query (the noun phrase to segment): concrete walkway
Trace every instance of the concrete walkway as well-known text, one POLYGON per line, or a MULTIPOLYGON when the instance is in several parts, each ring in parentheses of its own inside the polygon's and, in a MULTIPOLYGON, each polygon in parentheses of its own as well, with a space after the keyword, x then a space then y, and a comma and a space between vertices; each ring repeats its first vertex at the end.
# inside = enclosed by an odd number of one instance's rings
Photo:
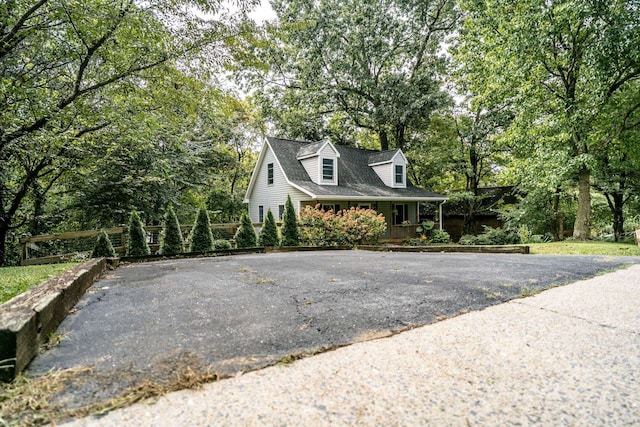
POLYGON ((640 266, 635 266, 546 291, 538 295, 473 312, 387 338, 356 344, 283 366, 276 366, 207 385, 201 389, 176 392, 159 399, 112 412, 103 417, 76 420, 68 426, 108 426, 305 425, 566 425, 584 426, 609 425, 640 425, 640 266))

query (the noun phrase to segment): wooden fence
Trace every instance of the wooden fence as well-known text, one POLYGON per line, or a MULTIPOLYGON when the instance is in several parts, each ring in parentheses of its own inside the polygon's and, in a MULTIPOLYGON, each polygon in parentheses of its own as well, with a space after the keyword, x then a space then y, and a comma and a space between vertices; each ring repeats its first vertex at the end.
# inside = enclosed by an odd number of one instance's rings
MULTIPOLYGON (((20 238, 21 252, 21 265, 28 265, 43 264, 71 260, 81 255, 86 256, 91 252, 96 241, 96 237, 102 230, 86 230, 82 231, 33 236, 24 236, 20 238)), ((122 255, 126 253, 128 235, 126 226, 122 226, 105 229, 117 254, 122 255)), ((222 224, 212 224, 211 228, 216 238, 231 240, 240 223, 224 223, 222 224)), ((147 242, 152 253, 157 252, 160 247, 160 234, 163 226, 144 226, 147 237, 147 242)), ((181 225, 183 237, 187 237, 194 225, 181 225)), ((186 250, 188 250, 189 244, 185 242, 186 250)))

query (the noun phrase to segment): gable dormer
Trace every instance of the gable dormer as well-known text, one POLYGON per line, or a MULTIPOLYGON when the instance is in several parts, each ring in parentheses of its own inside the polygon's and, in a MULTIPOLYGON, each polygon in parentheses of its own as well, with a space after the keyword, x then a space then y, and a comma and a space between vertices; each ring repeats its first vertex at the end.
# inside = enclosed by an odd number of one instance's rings
POLYGON ((399 148, 399 149, 380 152, 369 155, 369 160, 368 164, 388 187, 395 188, 406 188, 407 181, 406 177, 407 159, 399 148))
POLYGON ((338 159, 340 155, 336 148, 328 141, 308 144, 299 149, 296 156, 303 166, 309 176, 314 183, 321 185, 338 185, 338 159))

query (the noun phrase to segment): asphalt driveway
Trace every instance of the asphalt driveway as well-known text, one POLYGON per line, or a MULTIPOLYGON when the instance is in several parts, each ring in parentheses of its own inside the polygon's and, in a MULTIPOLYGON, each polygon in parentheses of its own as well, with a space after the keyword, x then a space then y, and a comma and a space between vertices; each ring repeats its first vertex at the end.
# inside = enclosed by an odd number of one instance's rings
POLYGON ((273 364, 289 355, 304 354, 373 338, 495 304, 542 289, 571 282, 640 261, 639 257, 553 256, 490 254, 392 253, 357 251, 322 251, 261 254, 209 258, 170 260, 120 266, 94 284, 58 329, 63 338, 57 346, 36 358, 28 370, 35 375, 54 369, 93 366, 95 371, 70 385, 58 398, 69 408, 116 396, 127 388, 148 381, 164 382, 183 367, 214 372, 223 377, 273 364))

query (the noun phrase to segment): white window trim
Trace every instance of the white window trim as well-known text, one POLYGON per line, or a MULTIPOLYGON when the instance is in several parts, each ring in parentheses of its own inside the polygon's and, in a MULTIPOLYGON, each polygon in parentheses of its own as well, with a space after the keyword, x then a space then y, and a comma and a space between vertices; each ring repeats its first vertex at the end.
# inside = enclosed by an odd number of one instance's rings
POLYGON ((392 179, 393 187, 396 188, 406 188, 406 182, 407 178, 406 173, 406 165, 399 163, 393 163, 392 166, 392 179), (402 169, 402 181, 403 182, 399 183, 396 181, 396 169, 399 165, 402 169))
POLYGON ((267 163, 266 174, 267 172, 267 186, 273 186, 275 182, 275 166, 273 162, 269 163, 267 163), (269 165, 271 165, 272 174, 271 178, 272 182, 270 184, 269 181, 269 165))
POLYGON ((338 185, 338 179, 337 181, 338 171, 338 165, 337 158, 335 157, 320 156, 318 162, 319 160, 318 171, 318 182, 322 185, 338 185), (324 179, 323 166, 325 159, 332 160, 333 164, 333 179, 329 180, 324 179))

